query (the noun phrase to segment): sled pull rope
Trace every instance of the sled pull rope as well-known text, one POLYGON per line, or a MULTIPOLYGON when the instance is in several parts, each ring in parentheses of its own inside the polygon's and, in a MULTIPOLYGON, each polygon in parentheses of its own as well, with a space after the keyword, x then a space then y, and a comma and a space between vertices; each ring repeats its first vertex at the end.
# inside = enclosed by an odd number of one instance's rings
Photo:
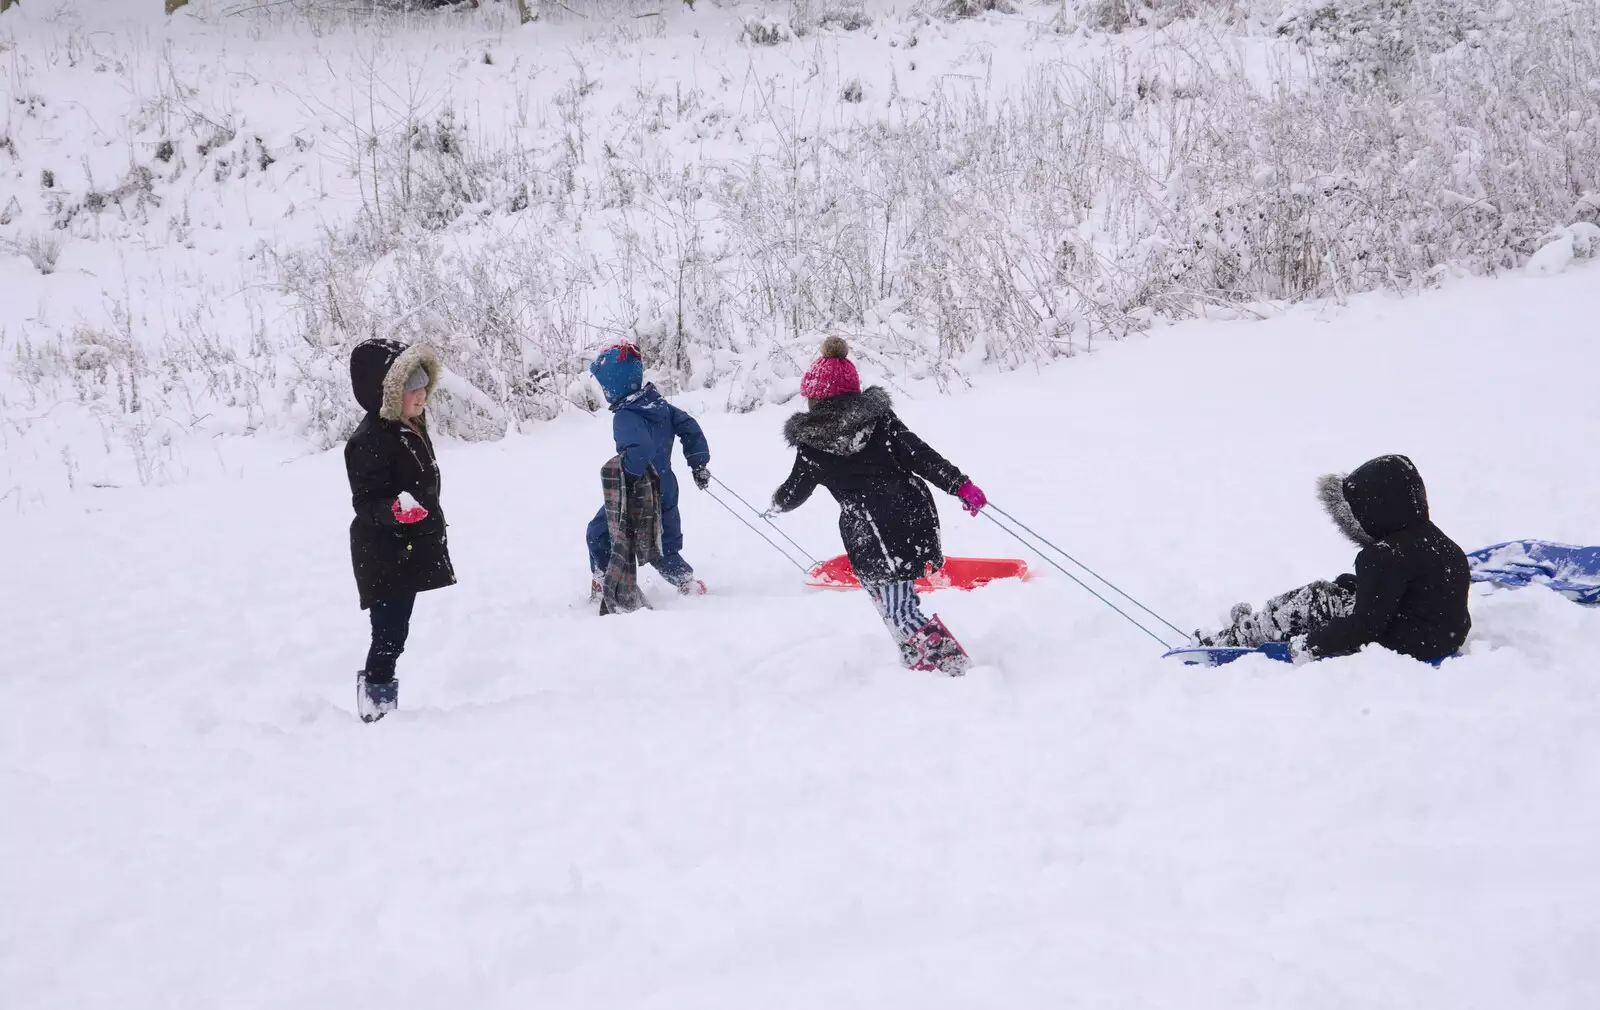
POLYGON ((775 550, 788 561, 803 573, 809 575, 809 569, 789 555, 785 550, 769 537, 759 528, 750 522, 708 488, 706 492, 710 497, 775 550))
POLYGON ((991 503, 990 508, 997 512, 1100 582, 1166 627, 1179 635, 1186 641, 1191 639, 1191 635, 1179 628, 1077 559, 1008 513, 991 503))
POLYGON ((775 523, 760 510, 754 507, 733 489, 714 475, 710 478, 719 486, 724 489, 752 513, 763 519, 771 528, 805 557, 813 568, 818 564, 815 558, 799 544, 790 537, 775 523))
MULTIPOLYGON (((1117 613, 1135 627, 1170 651, 1173 646, 1137 619, 1082 580, 1065 569, 1047 554, 996 518, 990 512, 997 512, 1031 534, 1098 579, 1169 627, 1174 627, 1093 572, 1002 510, 998 509, 991 502, 983 514, 992 522, 1022 544, 1038 553, 1041 558, 1091 595, 1117 613)), ((1184 641, 1190 641, 1190 636, 1179 631, 1184 641)))

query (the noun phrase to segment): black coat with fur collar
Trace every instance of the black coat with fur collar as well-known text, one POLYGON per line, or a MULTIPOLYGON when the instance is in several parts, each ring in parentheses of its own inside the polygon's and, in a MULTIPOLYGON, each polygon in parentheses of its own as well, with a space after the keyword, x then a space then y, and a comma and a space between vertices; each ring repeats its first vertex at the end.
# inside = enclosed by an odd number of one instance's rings
POLYGON ((1307 646, 1317 656, 1350 655, 1371 642, 1424 661, 1434 661, 1454 654, 1463 645, 1471 626, 1468 605, 1470 571, 1464 551, 1430 521, 1425 485, 1413 463, 1406 456, 1392 455, 1373 459, 1347 475, 1328 475, 1318 487, 1325 507, 1343 533, 1363 548, 1356 559, 1354 575, 1341 576, 1338 583, 1355 592, 1354 612, 1308 634, 1307 646))
POLYGON ((355 516, 350 527, 351 558, 363 610, 375 603, 454 584, 456 579, 448 552, 445 521, 440 502, 441 476, 434 447, 423 423, 414 429, 400 421, 404 380, 419 366, 428 374, 430 394, 438 382, 439 366, 435 352, 423 345, 406 346, 390 340, 373 339, 360 344, 351 355, 352 387, 358 401, 368 412, 347 443, 344 454, 355 516), (430 514, 421 522, 401 525, 392 513, 392 506, 402 492, 409 492, 430 514))
POLYGON ((965 482, 967 477, 910 431, 894 413, 889 395, 881 387, 871 387, 861 393, 846 394, 815 402, 809 411, 793 415, 785 425, 784 435, 797 454, 792 472, 773 497, 774 508, 784 513, 802 505, 820 485, 826 487, 840 505, 840 530, 847 553, 859 579, 865 584, 913 580, 944 566, 937 511, 925 480, 953 496, 965 482))

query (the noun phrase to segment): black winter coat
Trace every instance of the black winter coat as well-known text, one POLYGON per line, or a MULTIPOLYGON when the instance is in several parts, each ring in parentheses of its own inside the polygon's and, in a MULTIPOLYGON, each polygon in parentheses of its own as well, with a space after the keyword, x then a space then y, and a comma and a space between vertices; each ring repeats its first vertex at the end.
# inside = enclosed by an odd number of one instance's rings
POLYGON ((953 496, 967 480, 963 474, 909 430, 893 411, 890 395, 878 386, 860 393, 840 395, 816 402, 809 411, 796 414, 784 426, 786 440, 797 452, 791 475, 773 496, 773 507, 783 513, 803 505, 819 484, 829 490, 840 506, 839 525, 845 548, 857 576, 865 585, 916 579, 944 567, 938 516, 925 480, 953 496))
POLYGON ((345 459, 355 517, 350 526, 351 555, 362 610, 377 602, 453 585, 456 581, 447 546, 446 524, 440 503, 441 475, 431 440, 422 422, 416 431, 399 420, 405 378, 419 366, 427 371, 430 393, 437 383, 439 364, 432 350, 422 345, 406 346, 390 340, 367 340, 353 351, 351 361, 352 388, 358 401, 368 412, 345 447, 345 459), (391 509, 401 492, 409 492, 430 515, 414 524, 400 524, 391 509))
POLYGON ((1430 663, 1453 654, 1463 645, 1471 626, 1468 605, 1470 571, 1465 553, 1431 522, 1424 483, 1413 463, 1405 456, 1391 455, 1373 459, 1349 474, 1322 477, 1318 492, 1337 527, 1363 548, 1356 559, 1354 574, 1341 576, 1337 582, 1355 592, 1354 612, 1308 634, 1307 645, 1317 657, 1352 654, 1371 642, 1430 663))

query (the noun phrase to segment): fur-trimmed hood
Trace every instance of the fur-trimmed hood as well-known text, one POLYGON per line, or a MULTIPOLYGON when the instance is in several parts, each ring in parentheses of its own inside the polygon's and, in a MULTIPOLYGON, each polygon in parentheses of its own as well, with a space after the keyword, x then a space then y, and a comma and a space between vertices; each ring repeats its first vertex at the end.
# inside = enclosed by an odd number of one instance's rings
POLYGON ((350 364, 352 390, 359 404, 369 413, 376 413, 385 421, 400 421, 405 382, 415 369, 422 368, 427 375, 429 396, 437 389, 442 368, 436 352, 425 344, 406 345, 390 339, 375 338, 362 342, 352 352, 350 364))
POLYGON ((1366 462, 1350 473, 1325 475, 1318 480, 1318 496, 1331 519, 1344 535, 1358 545, 1365 546, 1399 531, 1430 520, 1425 486, 1417 469, 1410 459, 1402 455, 1386 455, 1366 462))
POLYGON ((893 412, 891 396, 881 387, 873 386, 859 393, 847 393, 815 401, 809 410, 792 415, 784 425, 784 438, 792 448, 807 448, 842 456, 855 455, 866 447, 873 431, 881 420, 893 412))

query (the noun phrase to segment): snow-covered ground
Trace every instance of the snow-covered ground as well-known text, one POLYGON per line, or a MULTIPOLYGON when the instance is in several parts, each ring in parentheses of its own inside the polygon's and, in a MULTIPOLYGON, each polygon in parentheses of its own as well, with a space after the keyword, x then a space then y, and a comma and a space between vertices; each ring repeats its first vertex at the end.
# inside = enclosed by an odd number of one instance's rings
MULTIPOLYGON (((365 645, 346 553, 346 485, 337 452, 165 488, 109 490, 5 521, 0 742, 0 1000, 8 1009, 373 1008, 1129 1007, 1579 1010, 1600 1005, 1600 751, 1596 615, 1540 589, 1475 596, 1468 654, 1435 670, 1382 652, 1299 668, 1249 661, 1206 672, 1161 662, 1149 642, 1059 575, 932 600, 981 665, 963 681, 905 673, 860 595, 807 592, 784 562, 705 497, 687 493, 687 552, 715 592, 627 617, 598 619, 584 603, 583 525, 597 501, 595 470, 609 450, 605 419, 572 415, 500 443, 441 446, 459 586, 420 598, 397 715, 367 727, 353 715, 353 679, 365 645)), ((1428 481, 1437 522, 1467 547, 1519 536, 1600 541, 1590 435, 1600 428, 1600 271, 1581 265, 1560 276, 1458 282, 1411 300, 1371 296, 1338 313, 1307 307, 1261 323, 1188 323, 1038 372, 990 379, 962 397, 901 397, 903 416, 1005 506, 1186 627, 1210 622, 1229 604, 1344 570, 1352 553, 1318 511, 1312 478, 1386 451, 1410 453, 1428 481)), ((717 474, 749 497, 764 496, 787 472, 776 407, 737 417, 705 413, 717 474)), ((946 547, 954 554, 1016 555, 995 526, 945 507, 946 547)), ((833 507, 817 500, 784 527, 817 554, 834 552, 833 507)))
MULTIPOLYGON (((906 420, 1011 511, 1186 628, 1350 564, 1311 492, 1314 476, 1396 450, 1418 461, 1440 525, 1467 548, 1518 537, 1600 543, 1589 433, 1600 430, 1600 271, 1592 168, 1600 91, 1583 5, 1499 5, 1476 91, 1445 75, 1429 88, 1481 113, 1395 138, 1406 171, 1388 176, 1294 115, 1227 116, 1239 80, 1304 87, 1305 59, 1268 20, 1179 22, 1112 36, 1082 30, 1081 2, 949 22, 899 3, 568 8, 518 28, 504 2, 408 23, 335 19, 292 5, 201 0, 169 20, 153 0, 24 0, 0 18, 0 724, 0 1008, 24 1010, 977 1007, 1588 1010, 1600 1004, 1600 754, 1596 615, 1542 590, 1477 595, 1467 655, 1436 670, 1379 652, 1298 669, 1257 661, 1204 672, 1161 661, 1151 641, 1033 557, 1038 580, 931 598, 980 665, 960 681, 905 673, 862 597, 819 592, 709 497, 687 492, 687 552, 714 593, 621 618, 592 616, 582 542, 610 432, 570 377, 596 344, 625 333, 664 350, 680 310, 690 333, 675 400, 703 418, 721 478, 759 504, 788 470, 778 428, 822 322, 847 319, 868 378, 892 385, 906 420), (458 586, 420 598, 396 716, 366 727, 352 709, 366 631, 348 566, 348 489, 335 442, 349 414, 342 355, 370 325, 443 342, 462 398, 527 419, 501 442, 440 441, 458 586), (1526 269, 1494 281, 1454 279, 1413 300, 1365 295, 1346 307, 1243 304, 1233 286, 1275 253, 1239 217, 1238 193, 1359 192, 1365 170, 1422 204, 1354 217, 1305 269, 1343 268, 1487 219, 1526 269), (1157 308, 1219 317, 1107 342, 1105 313, 1147 323, 1157 308), (749 20, 807 26, 801 39, 751 45, 749 20), (1186 305, 1139 294, 1170 267, 1186 305), (1198 269, 1200 247, 1241 268, 1231 282, 1198 269), (1185 232, 1162 200, 1218 227, 1185 232), (1506 87, 1521 52, 1535 88, 1506 87), (951 180, 908 190, 899 170, 951 180)), ((995 526, 943 504, 954 555, 1029 556, 995 526)), ((839 549, 825 494, 782 526, 819 558, 839 549)))

